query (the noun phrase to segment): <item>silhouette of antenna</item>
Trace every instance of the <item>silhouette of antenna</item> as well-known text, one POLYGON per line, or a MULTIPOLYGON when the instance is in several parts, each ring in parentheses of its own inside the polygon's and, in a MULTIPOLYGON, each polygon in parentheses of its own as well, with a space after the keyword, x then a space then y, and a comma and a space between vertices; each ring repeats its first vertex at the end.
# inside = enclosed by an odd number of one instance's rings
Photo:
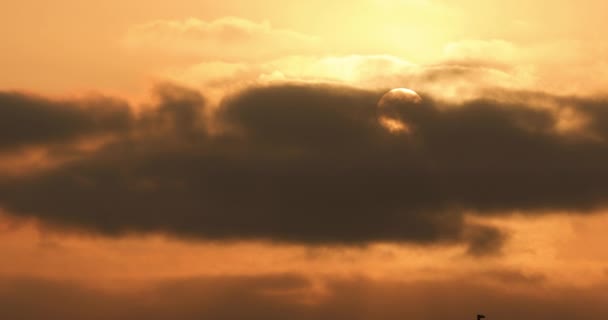
POLYGON ((477 320, 480 320, 486 318, 486 317, 487 316, 478 314, 477 316, 477 320))

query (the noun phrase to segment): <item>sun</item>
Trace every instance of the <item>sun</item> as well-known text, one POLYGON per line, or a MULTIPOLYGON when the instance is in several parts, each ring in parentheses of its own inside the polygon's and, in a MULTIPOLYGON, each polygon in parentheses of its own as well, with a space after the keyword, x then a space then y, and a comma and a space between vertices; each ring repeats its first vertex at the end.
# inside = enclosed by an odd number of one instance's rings
POLYGON ((406 88, 395 88, 384 94, 378 103, 378 121, 383 127, 392 133, 411 133, 411 128, 400 115, 399 109, 405 106, 413 105, 417 105, 422 102, 422 98, 414 90, 406 88))
POLYGON ((399 104, 419 104, 423 101, 420 95, 413 90, 408 88, 396 88, 391 90, 382 96, 378 103, 378 107, 382 108, 390 105, 399 104))

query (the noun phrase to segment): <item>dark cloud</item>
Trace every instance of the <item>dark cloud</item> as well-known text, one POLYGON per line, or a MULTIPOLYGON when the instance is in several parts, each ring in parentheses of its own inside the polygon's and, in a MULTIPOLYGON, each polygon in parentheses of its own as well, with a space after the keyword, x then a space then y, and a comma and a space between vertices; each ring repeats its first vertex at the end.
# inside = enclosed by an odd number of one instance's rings
POLYGON ((495 228, 487 226, 473 225, 466 227, 464 231, 465 239, 469 242, 468 254, 475 256, 483 256, 497 254, 501 252, 501 249, 506 239, 506 234, 495 228))
POLYGON ((132 117, 129 106, 124 102, 110 98, 98 97, 79 100, 69 100, 61 101, 42 98, 20 93, 0 92, 0 150, 38 144, 62 143, 71 140, 103 134, 124 133, 130 128, 132 117))
MULTIPOLYGON (((383 93, 343 87, 320 85, 287 85, 249 89, 226 99, 215 114, 214 125, 225 130, 211 135, 207 129, 205 101, 198 92, 165 85, 157 89, 157 107, 125 123, 133 122, 131 133, 93 153, 55 169, 34 175, 4 178, 0 182, 0 206, 17 215, 34 215, 50 223, 93 230, 109 234, 155 231, 168 232, 187 237, 215 239, 262 239, 320 244, 359 244, 375 241, 411 241, 419 243, 443 243, 468 242, 470 255, 484 255, 498 251, 505 238, 503 233, 492 227, 470 225, 464 221, 463 212, 470 210, 495 214, 511 210, 538 211, 559 209, 586 210, 605 205, 608 188, 608 146, 606 142, 608 119, 604 101, 568 98, 564 103, 592 119, 586 131, 594 136, 557 133, 554 113, 526 104, 487 99, 453 105, 435 101, 429 96, 419 105, 400 104, 381 111, 406 123, 412 129, 410 134, 392 133, 379 123, 376 103, 383 93)), ((513 93, 524 102, 526 95, 513 93)), ((62 121, 49 120, 62 128, 62 121)), ((561 97, 546 97, 559 102, 561 97)), ((12 127, 17 132, 27 129, 12 127)))
POLYGON ((530 285, 505 287, 487 284, 474 278, 426 282, 408 282, 354 278, 319 279, 313 281, 298 275, 268 275, 201 278, 160 281, 149 288, 133 290, 112 291, 89 288, 78 283, 32 279, 0 279, 0 314, 6 319, 99 319, 147 319, 296 319, 447 319, 464 320, 474 318, 477 313, 484 313, 490 319, 500 320, 517 319, 559 320, 574 319, 602 319, 608 312, 608 301, 605 294, 606 287, 602 285, 586 288, 546 288, 530 285))

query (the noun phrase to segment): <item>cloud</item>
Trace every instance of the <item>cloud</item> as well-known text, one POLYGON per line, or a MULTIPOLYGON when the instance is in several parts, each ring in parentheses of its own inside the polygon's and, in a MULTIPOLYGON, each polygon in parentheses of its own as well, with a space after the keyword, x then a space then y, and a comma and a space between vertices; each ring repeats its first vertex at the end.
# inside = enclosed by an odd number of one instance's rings
POLYGON ((544 288, 531 285, 505 287, 486 284, 473 278, 464 278, 455 280, 422 282, 407 282, 371 279, 362 277, 327 278, 314 280, 295 274, 271 274, 263 276, 246 276, 195 278, 161 281, 142 289, 117 291, 89 288, 80 284, 29 278, 0 279, 0 306, 5 316, 11 319, 134 319, 263 319, 369 319, 468 319, 481 312, 496 320, 533 318, 543 320, 561 320, 576 318, 599 319, 608 312, 605 294, 606 287, 602 284, 587 288, 544 288))
POLYGON ((498 252, 506 234, 492 227, 465 222, 464 214, 471 211, 481 214, 500 214, 518 210, 537 212, 556 210, 584 211, 605 206, 608 187, 606 174, 608 121, 604 100, 565 98, 513 92, 507 101, 496 99, 477 100, 456 105, 435 101, 428 95, 420 105, 391 105, 383 110, 409 126, 411 132, 390 132, 378 120, 380 115, 376 105, 383 92, 325 85, 283 85, 250 88, 225 99, 215 111, 207 110, 206 100, 196 91, 165 85, 157 89, 157 106, 128 121, 134 123, 130 133, 94 152, 51 170, 25 176, 3 178, 0 182, 0 206, 16 215, 35 216, 48 223, 117 235, 132 232, 168 232, 179 236, 218 240, 257 239, 314 244, 361 244, 379 241, 412 242, 422 244, 449 244, 468 243, 471 255, 486 255, 498 252), (593 119, 582 129, 585 134, 559 132, 554 110, 523 103, 537 99, 564 104, 593 119))
POLYGON ((544 274, 540 273, 524 273, 520 271, 516 270, 502 269, 503 270, 497 269, 499 270, 489 270, 480 274, 481 278, 485 277, 487 280, 514 286, 520 284, 534 286, 541 285, 546 282, 547 278, 544 274))
POLYGON ((468 254, 475 256, 482 256, 500 253, 502 247, 506 239, 506 235, 496 228, 485 226, 471 226, 465 230, 465 237, 469 243, 468 254))
POLYGON ((301 53, 308 52, 317 45, 317 38, 290 30, 274 28, 268 21, 259 23, 237 17, 226 17, 217 20, 207 21, 192 18, 184 20, 159 20, 132 26, 128 31, 124 41, 128 48, 135 49, 148 54, 152 52, 164 55, 182 57, 196 57, 203 60, 240 61, 248 61, 275 57, 286 54, 301 53))
POLYGON ((105 97, 94 97, 77 100, 52 100, 40 97, 14 92, 0 92, 0 152, 7 149, 16 148, 28 145, 42 145, 54 143, 61 143, 72 140, 100 135, 124 133, 130 130, 132 116, 128 104, 122 101, 105 97))
POLYGON ((387 55, 356 55, 315 57, 298 55, 284 57, 263 62, 235 62, 207 61, 188 66, 169 68, 161 72, 162 76, 179 83, 203 84, 208 92, 212 89, 222 91, 240 89, 252 85, 283 84, 287 82, 326 83, 337 83, 375 89, 381 89, 405 86, 431 94, 436 98, 454 101, 462 101, 483 96, 483 91, 498 88, 508 88, 512 90, 535 87, 535 78, 532 72, 522 67, 490 59, 481 59, 469 57, 451 57, 447 60, 433 64, 415 64, 395 56, 387 55))
POLYGON ((444 48, 444 56, 450 60, 488 60, 506 62, 510 61, 522 54, 521 48, 516 47, 513 43, 500 39, 495 39, 491 40, 468 40, 448 43, 444 48))

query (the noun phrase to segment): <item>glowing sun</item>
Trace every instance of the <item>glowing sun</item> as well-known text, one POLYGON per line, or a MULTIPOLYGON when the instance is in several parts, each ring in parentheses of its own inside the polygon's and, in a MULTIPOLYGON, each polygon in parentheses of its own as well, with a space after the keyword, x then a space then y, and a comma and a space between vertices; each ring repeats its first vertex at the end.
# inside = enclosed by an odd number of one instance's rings
POLYGON ((379 120, 380 124, 391 132, 396 133, 410 133, 410 128, 404 120, 399 117, 399 113, 395 110, 402 106, 415 105, 422 103, 422 98, 413 90, 406 88, 395 88, 384 94, 377 104, 379 109, 379 120))
POLYGON ((391 90, 382 96, 378 103, 378 107, 382 107, 397 103, 418 104, 422 103, 422 98, 413 90, 406 88, 396 88, 391 90))

